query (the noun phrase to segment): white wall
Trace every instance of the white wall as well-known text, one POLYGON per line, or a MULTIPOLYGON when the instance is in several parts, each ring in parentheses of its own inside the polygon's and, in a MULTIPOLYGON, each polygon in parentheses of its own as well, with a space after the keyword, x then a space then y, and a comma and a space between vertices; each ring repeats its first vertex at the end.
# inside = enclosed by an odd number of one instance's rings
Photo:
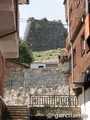
POLYGON ((79 101, 79 103, 81 107, 81 114, 87 114, 88 116, 88 118, 84 118, 83 120, 90 120, 90 89, 89 87, 86 91, 85 89, 85 93, 83 89, 83 93, 79 95, 78 99, 79 101))
POLYGON ((32 63, 31 66, 31 68, 39 68, 39 66, 44 66, 45 69, 45 64, 41 63, 32 63))

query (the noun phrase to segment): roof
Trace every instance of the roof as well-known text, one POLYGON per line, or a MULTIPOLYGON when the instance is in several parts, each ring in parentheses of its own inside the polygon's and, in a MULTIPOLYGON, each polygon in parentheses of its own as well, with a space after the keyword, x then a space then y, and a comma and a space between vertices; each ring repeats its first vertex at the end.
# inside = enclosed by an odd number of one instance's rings
POLYGON ((44 65, 52 64, 50 65, 54 64, 58 64, 58 62, 34 62, 30 64, 46 64, 44 65))
POLYGON ((6 62, 9 62, 14 63, 18 65, 20 65, 26 68, 30 68, 31 67, 27 64, 23 63, 21 63, 8 59, 6 59, 6 62))

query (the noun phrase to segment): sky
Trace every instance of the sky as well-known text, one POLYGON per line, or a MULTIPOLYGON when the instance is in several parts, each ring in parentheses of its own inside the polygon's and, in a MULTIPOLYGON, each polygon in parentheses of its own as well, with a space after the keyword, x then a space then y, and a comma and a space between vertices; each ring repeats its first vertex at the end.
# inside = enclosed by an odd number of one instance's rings
POLYGON ((36 19, 41 19, 45 17, 46 18, 48 18, 46 19, 50 21, 55 20, 61 20, 64 25, 65 23, 65 13, 64 9, 63 0, 30 0, 30 4, 28 5, 19 5, 20 21, 20 33, 19 33, 21 38, 23 39, 26 25, 27 21, 28 18, 30 17, 34 17, 36 19))

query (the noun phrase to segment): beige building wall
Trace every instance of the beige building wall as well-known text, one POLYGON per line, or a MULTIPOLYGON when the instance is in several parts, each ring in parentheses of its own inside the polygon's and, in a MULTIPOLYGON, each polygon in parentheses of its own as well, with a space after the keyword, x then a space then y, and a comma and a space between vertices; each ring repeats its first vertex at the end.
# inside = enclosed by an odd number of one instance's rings
POLYGON ((84 91, 85 90, 83 90, 82 94, 79 95, 78 100, 81 107, 81 114, 83 115, 84 114, 88 115, 88 117, 83 119, 84 120, 90 120, 90 88, 88 88, 88 89, 84 91))
POLYGON ((0 0, 0 120, 2 120, 2 115, 3 111, 2 113, 4 103, 3 100, 3 91, 4 75, 5 72, 4 67, 4 62, 5 64, 4 59, 7 58, 17 58, 19 55, 18 45, 19 41, 19 24, 18 9, 18 5, 20 2, 21 1, 23 5, 24 2, 25 4, 29 3, 29 0, 23 0, 23 1, 21 0, 0 0))
POLYGON ((19 56, 18 53, 18 44, 19 40, 18 31, 18 20, 19 22, 18 15, 18 0, 2 0, 4 1, 0 1, 0 16, 3 16, 1 17, 0 18, 0 50, 2 51, 4 58, 14 58, 19 56))

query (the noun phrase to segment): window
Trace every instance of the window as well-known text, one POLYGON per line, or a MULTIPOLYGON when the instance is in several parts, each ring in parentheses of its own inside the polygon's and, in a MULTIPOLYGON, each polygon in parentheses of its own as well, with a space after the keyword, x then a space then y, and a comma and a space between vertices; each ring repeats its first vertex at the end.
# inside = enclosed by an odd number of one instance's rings
POLYGON ((89 14, 90 12, 90 2, 89 0, 88 9, 89 14))
POLYGON ((81 56, 83 56, 85 52, 85 39, 84 32, 81 36, 81 56))
POLYGON ((76 65, 76 49, 74 49, 73 52, 73 67, 77 66, 76 65))
POLYGON ((86 47, 87 53, 90 52, 90 36, 89 36, 86 43, 86 47))
POLYGON ((37 66, 40 68, 44 68, 44 66, 37 66))
POLYGON ((90 88, 90 67, 88 67, 85 74, 85 78, 84 81, 85 83, 84 86, 86 90, 89 86, 90 88))
POLYGON ((86 14, 90 13, 90 0, 88 1, 89 0, 85 0, 85 4, 84 2, 85 6, 85 14, 88 15, 86 14))
POLYGON ((86 0, 84 1, 85 7, 85 13, 87 16, 88 12, 88 0, 86 0))

